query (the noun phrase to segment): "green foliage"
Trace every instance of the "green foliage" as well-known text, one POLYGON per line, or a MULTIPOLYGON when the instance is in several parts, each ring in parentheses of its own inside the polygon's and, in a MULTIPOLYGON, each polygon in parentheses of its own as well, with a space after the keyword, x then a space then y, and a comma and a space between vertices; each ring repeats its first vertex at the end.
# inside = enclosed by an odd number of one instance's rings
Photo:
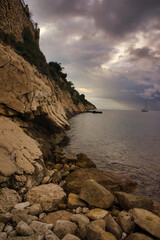
POLYGON ((12 33, 8 33, 4 32, 1 28, 0 30, 0 40, 6 44, 12 46, 14 49, 16 46, 16 38, 14 34, 12 33))
POLYGON ((32 34, 28 28, 24 28, 22 35, 24 41, 22 42, 18 42, 16 48, 17 53, 24 57, 25 61, 26 60, 33 65, 35 65, 39 71, 43 73, 44 74, 49 75, 49 71, 47 62, 46 61, 45 57, 41 51, 40 50, 38 45, 34 39, 33 38, 32 34))

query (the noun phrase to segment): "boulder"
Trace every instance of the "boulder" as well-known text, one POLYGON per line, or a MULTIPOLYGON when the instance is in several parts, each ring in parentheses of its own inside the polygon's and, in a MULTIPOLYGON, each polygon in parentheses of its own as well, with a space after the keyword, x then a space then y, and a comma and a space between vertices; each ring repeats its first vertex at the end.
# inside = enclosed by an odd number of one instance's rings
POLYGON ((6 225, 2 222, 0 222, 0 232, 2 232, 5 226, 6 225))
POLYGON ((52 225, 55 226, 57 220, 65 220, 70 221, 71 217, 72 217, 73 213, 63 210, 59 210, 61 211, 58 211, 50 213, 42 219, 42 222, 50 224, 54 224, 52 225))
POLYGON ((25 196, 25 199, 29 201, 32 204, 37 203, 41 204, 43 211, 47 211, 50 212, 56 210, 58 210, 58 205, 64 202, 66 195, 62 188, 55 184, 49 183, 51 184, 40 185, 29 190, 25 196))
POLYGON ((61 240, 79 240, 81 239, 71 234, 69 234, 65 235, 65 237, 61 240))
POLYGON ((95 223, 89 223, 91 224, 87 225, 87 231, 86 236, 87 240, 94 240, 92 239, 97 240, 117 240, 115 236, 112 234, 103 230, 100 226, 93 224, 95 223))
POLYGON ((43 212, 42 208, 40 204, 34 204, 28 208, 27 209, 29 214, 32 215, 37 216, 41 213, 43 212))
POLYGON ((158 238, 160 238, 160 217, 159 217, 151 212, 147 210, 138 208, 134 208, 129 211, 133 216, 134 218, 134 222, 143 229, 154 236, 158 238))
POLYGON ((42 223, 38 221, 32 221, 32 224, 31 222, 30 226, 34 231, 35 232, 38 234, 45 233, 49 230, 51 230, 53 228, 53 224, 50 224, 42 223))
POLYGON ((71 209, 74 209, 78 207, 86 207, 86 203, 80 199, 78 195, 73 193, 70 193, 68 196, 67 207, 71 209))
POLYGON ((29 236, 35 233, 33 231, 32 229, 28 224, 23 221, 21 221, 17 224, 16 229, 17 233, 20 235, 25 236, 29 236))
POLYGON ((117 239, 121 239, 122 234, 122 230, 120 226, 119 225, 111 215, 112 214, 109 214, 105 217, 104 221, 105 219, 106 230, 114 235, 117 239))
POLYGON ((9 213, 1 214, 0 215, 0 222, 8 223, 9 222, 12 220, 13 214, 12 214, 8 212, 9 213))
POLYGON ((92 224, 98 225, 100 227, 105 231, 105 220, 99 219, 100 220, 96 220, 92 221, 92 224))
POLYGON ((50 230, 48 230, 45 234, 45 240, 61 240, 50 230))
POLYGON ((56 224, 54 228, 54 231, 57 236, 61 239, 66 235, 69 234, 76 235, 78 231, 78 229, 75 223, 69 222, 71 221, 61 220, 57 220, 56 224))
POLYGON ((148 210, 150 210, 150 212, 153 208, 153 200, 143 196, 135 195, 123 192, 116 192, 115 194, 121 207, 123 208, 121 209, 126 209, 128 210, 134 208, 142 208, 148 210))
POLYGON ((18 193, 14 190, 12 190, 7 188, 3 188, 1 189, 0 190, 0 213, 6 213, 10 211, 16 204, 21 202, 22 200, 22 199, 18 193))
POLYGON ((26 214, 15 214, 14 216, 13 214, 12 221, 17 224, 21 221, 23 221, 28 224, 29 224, 33 221, 37 220, 39 219, 35 216, 30 215, 26 214))
POLYGON ((128 236, 125 240, 152 240, 154 239, 142 233, 136 233, 138 232, 134 233, 128 236))
POLYGON ((129 192, 133 191, 137 185, 136 181, 131 179, 131 178, 123 176, 119 174, 112 172, 103 171, 95 168, 87 168, 85 169, 79 169, 75 171, 70 174, 65 178, 66 182, 66 189, 67 193, 71 193, 79 194, 82 186, 85 181, 91 179, 95 180, 96 182, 100 184, 107 189, 112 192, 116 191, 120 191, 129 192))
POLYGON ((96 164, 83 153, 78 154, 76 155, 77 159, 76 165, 79 167, 84 168, 96 168, 96 164))
POLYGON ((105 209, 109 208, 113 203, 114 201, 114 197, 109 191, 92 179, 91 179, 89 180, 88 180, 83 184, 79 195, 81 199, 87 202, 90 206, 97 207, 105 209))
POLYGON ((89 219, 94 220, 96 220, 103 219, 109 212, 103 209, 97 208, 93 209, 91 209, 86 215, 89 219))
POLYGON ((83 223, 86 225, 90 223, 90 219, 89 221, 88 217, 84 216, 86 215, 80 214, 76 214, 72 215, 72 216, 70 220, 78 225, 78 224, 83 223))
POLYGON ((118 222, 125 233, 129 234, 130 233, 133 231, 135 226, 134 221, 132 214, 125 211, 123 211, 119 213, 118 216, 118 222))
POLYGON ((30 203, 28 202, 21 202, 23 203, 19 203, 14 206, 14 209, 18 210, 22 210, 28 207, 29 205, 30 207, 30 203))
POLYGON ((0 239, 2 240, 7 238, 7 233, 5 232, 0 232, 0 239))

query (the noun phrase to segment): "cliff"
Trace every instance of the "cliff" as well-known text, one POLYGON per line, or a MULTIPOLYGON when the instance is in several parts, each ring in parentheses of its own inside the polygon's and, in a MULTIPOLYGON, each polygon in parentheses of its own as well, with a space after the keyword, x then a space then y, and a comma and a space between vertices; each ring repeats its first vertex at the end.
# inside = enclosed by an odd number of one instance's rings
POLYGON ((22 188, 24 185, 29 188, 34 185, 37 185, 43 179, 44 171, 45 173, 44 161, 52 158, 52 153, 57 134, 63 132, 65 128, 69 126, 68 120, 67 116, 72 116, 78 113, 84 112, 95 107, 90 104, 85 106, 81 103, 75 105, 69 92, 61 90, 55 83, 54 81, 50 81, 45 75, 40 74, 36 68, 32 66, 20 56, 16 54, 10 46, 0 44, 0 128, 0 182, 1 186, 11 186, 14 182, 14 188, 22 188))

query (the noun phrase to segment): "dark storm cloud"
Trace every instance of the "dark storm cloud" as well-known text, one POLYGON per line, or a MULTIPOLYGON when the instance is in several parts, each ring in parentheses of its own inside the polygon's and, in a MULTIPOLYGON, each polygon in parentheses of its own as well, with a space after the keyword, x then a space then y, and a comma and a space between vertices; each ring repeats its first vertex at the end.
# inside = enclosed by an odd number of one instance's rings
MULTIPOLYGON (((143 30, 149 26, 147 25, 149 20, 158 20, 160 17, 160 1, 158 0, 107 0, 103 0, 98 3, 97 1, 95 2, 94 11, 94 16, 97 26, 106 31, 106 33, 110 34, 114 36, 121 37, 128 33, 131 33, 143 27, 143 30)), ((155 27, 158 28, 159 26, 156 21, 155 27)))
POLYGON ((112 104, 121 108, 138 106, 146 99, 150 99, 155 106, 160 106, 159 102, 160 88, 160 40, 160 0, 45 0, 25 0, 33 14, 33 19, 38 22, 41 30, 40 46, 46 56, 48 61, 56 61, 61 63, 68 75, 68 80, 73 82, 76 88, 86 95, 87 99, 91 101, 96 105, 96 101, 100 105, 101 101, 112 104))

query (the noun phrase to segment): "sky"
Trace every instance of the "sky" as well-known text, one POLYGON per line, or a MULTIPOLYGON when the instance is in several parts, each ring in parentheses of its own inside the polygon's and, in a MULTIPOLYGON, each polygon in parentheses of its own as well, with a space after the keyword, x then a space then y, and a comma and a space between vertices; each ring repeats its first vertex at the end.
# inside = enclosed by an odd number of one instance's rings
POLYGON ((62 64, 67 75, 68 81, 72 81, 76 89, 81 93, 85 94, 87 100, 91 101, 97 108, 102 109, 139 110, 144 107, 144 102, 146 98, 149 110, 160 110, 160 0, 44 0, 25 0, 25 3, 29 5, 33 20, 38 23, 41 32, 40 39, 40 47, 45 55, 48 62, 55 61, 62 64))

